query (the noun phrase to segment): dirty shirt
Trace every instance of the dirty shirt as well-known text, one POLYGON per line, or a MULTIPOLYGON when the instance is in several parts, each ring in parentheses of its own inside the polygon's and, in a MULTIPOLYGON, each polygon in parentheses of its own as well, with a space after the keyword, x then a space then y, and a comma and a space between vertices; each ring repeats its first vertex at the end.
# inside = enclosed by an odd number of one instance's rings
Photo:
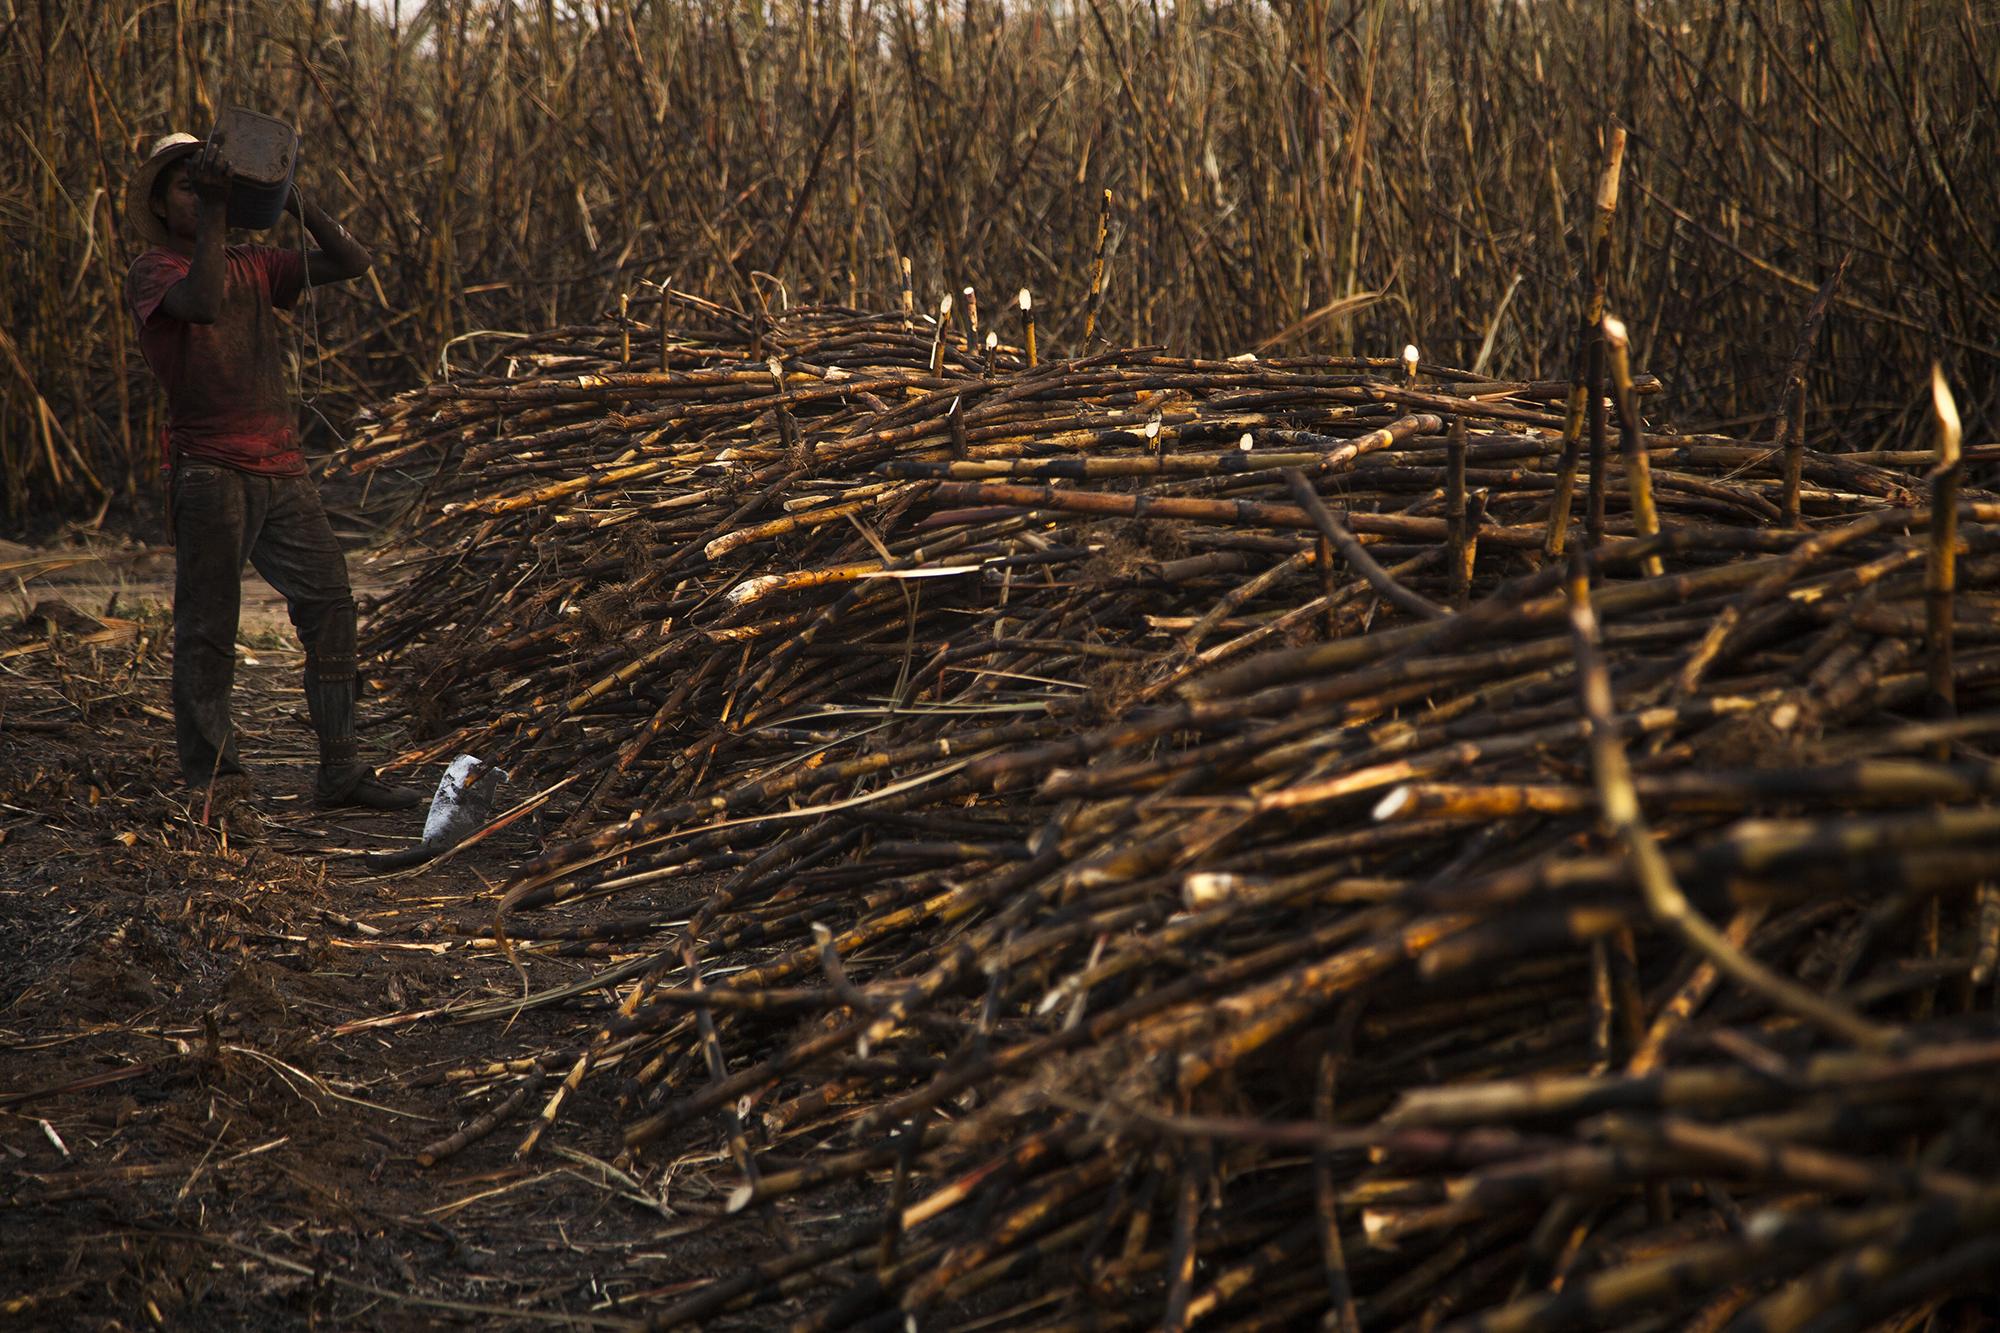
POLYGON ((127 300, 138 323, 141 351, 167 392, 169 422, 166 459, 169 469, 179 460, 201 460, 264 475, 293 476, 305 473, 283 361, 277 309, 291 309, 304 285, 304 258, 297 252, 256 245, 231 245, 224 250, 226 269, 221 309, 214 324, 202 325, 179 320, 159 308, 168 291, 190 272, 192 258, 164 248, 151 248, 134 261, 127 278, 127 300))

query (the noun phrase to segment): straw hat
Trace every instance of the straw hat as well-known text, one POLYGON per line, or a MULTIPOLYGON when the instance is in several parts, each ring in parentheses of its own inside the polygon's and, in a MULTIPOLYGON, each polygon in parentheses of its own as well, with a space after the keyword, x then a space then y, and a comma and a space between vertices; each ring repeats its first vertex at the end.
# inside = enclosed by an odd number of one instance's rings
POLYGON ((160 174, 173 164, 191 155, 201 147, 202 141, 191 134, 177 132, 165 135, 155 142, 143 164, 130 177, 125 190, 124 211, 131 226, 146 243, 153 246, 170 246, 172 237, 164 222, 152 211, 150 204, 153 188, 160 174))

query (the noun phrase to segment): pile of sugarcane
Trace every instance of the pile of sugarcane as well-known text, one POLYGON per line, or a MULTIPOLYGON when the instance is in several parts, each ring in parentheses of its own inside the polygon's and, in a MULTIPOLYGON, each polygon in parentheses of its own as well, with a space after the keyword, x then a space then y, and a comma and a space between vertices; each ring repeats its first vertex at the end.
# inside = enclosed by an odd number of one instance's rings
POLYGON ((1957 434, 1941 392, 1938 454, 1843 455, 1649 431, 1613 326, 1606 391, 1494 381, 1409 360, 1192 362, 1141 349, 1042 365, 966 320, 816 310, 753 316, 686 302, 507 347, 513 373, 462 378, 396 401, 353 451, 353 465, 432 468, 412 579, 376 613, 375 647, 449 730, 407 762, 467 749, 496 760, 567 827, 508 887, 505 931, 534 941, 538 907, 610 895, 641 907, 591 929, 617 1009, 565 1064, 523 1146, 539 1140, 585 1077, 616 1068, 634 1149, 726 1151, 738 1212, 817 1192, 854 1212, 653 1312, 666 1325, 801 1297, 806 1327, 900 1326, 908 1313, 1032 1326, 1386 1326, 1464 1316, 1483 1329, 1625 1324, 1859 1327, 1978 1295, 2000 1251, 1992 986, 2000 954, 2000 767, 1977 748, 2000 727, 2000 503, 1960 487, 1957 434))

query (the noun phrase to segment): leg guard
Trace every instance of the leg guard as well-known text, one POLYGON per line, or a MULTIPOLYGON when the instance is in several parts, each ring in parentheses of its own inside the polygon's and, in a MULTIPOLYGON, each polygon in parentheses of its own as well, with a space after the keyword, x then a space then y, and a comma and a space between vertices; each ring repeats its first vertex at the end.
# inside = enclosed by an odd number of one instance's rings
POLYGON ((319 741, 320 769, 317 791, 322 798, 339 796, 370 771, 359 762, 356 735, 357 670, 355 613, 351 600, 316 609, 316 632, 308 647, 303 684, 309 712, 319 741))

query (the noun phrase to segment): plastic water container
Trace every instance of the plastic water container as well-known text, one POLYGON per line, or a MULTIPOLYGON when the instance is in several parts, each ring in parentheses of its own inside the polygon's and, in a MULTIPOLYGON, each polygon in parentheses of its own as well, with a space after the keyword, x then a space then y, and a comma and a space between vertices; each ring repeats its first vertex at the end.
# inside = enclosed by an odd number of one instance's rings
POLYGON ((275 118, 240 107, 228 107, 219 115, 209 141, 219 144, 234 173, 227 205, 227 223, 232 228, 264 230, 274 226, 283 214, 297 158, 298 135, 292 126, 275 118))

